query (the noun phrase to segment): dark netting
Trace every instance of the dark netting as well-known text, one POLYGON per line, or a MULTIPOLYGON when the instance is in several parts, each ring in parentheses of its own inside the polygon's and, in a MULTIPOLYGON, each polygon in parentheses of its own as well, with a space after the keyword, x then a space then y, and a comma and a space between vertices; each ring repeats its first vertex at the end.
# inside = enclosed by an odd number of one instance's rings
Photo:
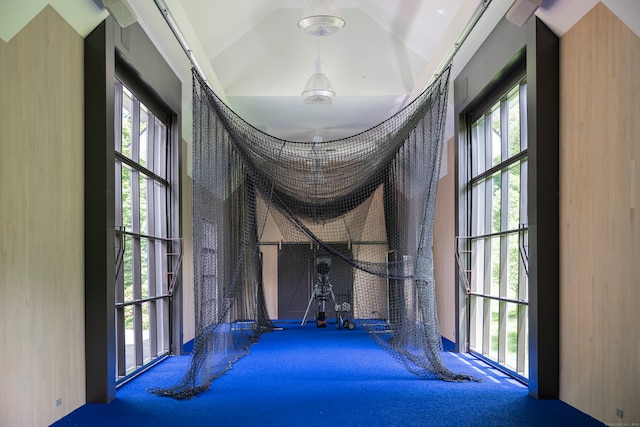
POLYGON ((296 142, 283 140, 261 132, 239 117, 220 100, 194 70, 193 107, 194 268, 196 334, 193 361, 182 382, 173 388, 153 391, 159 394, 185 398, 208 388, 212 380, 226 372, 234 361, 243 355, 262 332, 274 329, 266 310, 261 271, 260 245, 267 238, 300 248, 299 258, 301 262, 311 253, 316 269, 312 284, 317 301, 322 303, 322 314, 314 304, 313 317, 320 322, 319 314, 335 318, 336 326, 361 326, 413 374, 453 381, 466 381, 472 377, 451 372, 441 360, 442 344, 436 309, 432 248, 435 206, 445 120, 450 67, 415 101, 384 122, 362 133, 343 139, 324 142, 296 142))

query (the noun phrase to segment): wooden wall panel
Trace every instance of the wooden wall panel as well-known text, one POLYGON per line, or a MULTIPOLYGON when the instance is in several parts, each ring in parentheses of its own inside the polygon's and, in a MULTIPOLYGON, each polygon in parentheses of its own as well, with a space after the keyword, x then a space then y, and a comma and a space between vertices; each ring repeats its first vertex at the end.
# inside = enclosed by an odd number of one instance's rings
POLYGON ((48 5, 8 43, 0 43, 0 193, 0 375, 0 425, 13 426, 48 425, 85 403, 84 316, 83 184, 83 39, 48 5))
POLYGON ((640 247, 640 170, 640 39, 600 2, 561 39, 561 150, 560 154, 561 236, 561 400, 608 424, 640 422, 640 247), (623 410, 623 418, 617 417, 617 409, 623 410))
POLYGON ((447 164, 441 167, 449 172, 440 178, 438 185, 434 231, 434 269, 436 288, 437 312, 442 335, 451 341, 455 342, 456 336, 455 311, 456 304, 455 293, 456 282, 455 277, 455 226, 454 219, 455 205, 454 154, 454 137, 444 144, 448 154, 443 160, 447 160, 447 164))

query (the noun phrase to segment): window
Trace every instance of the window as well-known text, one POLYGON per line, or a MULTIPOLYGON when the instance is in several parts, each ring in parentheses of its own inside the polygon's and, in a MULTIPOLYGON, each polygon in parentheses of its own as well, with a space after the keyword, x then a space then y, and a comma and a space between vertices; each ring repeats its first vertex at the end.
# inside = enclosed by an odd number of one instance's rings
POLYGON ((116 79, 115 85, 115 195, 117 264, 115 290, 116 348, 117 352, 116 364, 117 382, 122 380, 168 353, 170 349, 169 317, 171 284, 170 277, 174 269, 171 258, 177 247, 176 241, 169 238, 170 222, 168 203, 170 196, 169 150, 167 125, 138 99, 129 89, 116 79))
POLYGON ((469 272, 468 338, 470 351, 523 379, 528 378, 528 333, 527 314, 528 306, 527 253, 527 225, 526 197, 527 191, 526 80, 522 79, 487 109, 469 116, 467 168, 470 172, 464 199, 469 233, 461 242, 465 250, 465 271, 469 272))

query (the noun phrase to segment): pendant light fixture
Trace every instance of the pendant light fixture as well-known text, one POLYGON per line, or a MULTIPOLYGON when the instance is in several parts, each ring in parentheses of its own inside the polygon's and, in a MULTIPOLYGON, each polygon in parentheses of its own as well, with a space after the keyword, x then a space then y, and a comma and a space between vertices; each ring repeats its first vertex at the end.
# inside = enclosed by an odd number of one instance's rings
POLYGON ((346 22, 340 16, 340 11, 333 0, 310 0, 307 4, 302 13, 302 17, 298 23, 299 27, 310 34, 318 36, 331 35, 343 28, 346 22))
POLYGON ((314 63, 314 73, 309 78, 306 83, 302 94, 305 104, 324 105, 332 104, 332 98, 336 95, 329 80, 322 71, 322 67, 323 63, 320 59, 319 50, 319 37, 318 35, 317 50, 317 57, 314 63))

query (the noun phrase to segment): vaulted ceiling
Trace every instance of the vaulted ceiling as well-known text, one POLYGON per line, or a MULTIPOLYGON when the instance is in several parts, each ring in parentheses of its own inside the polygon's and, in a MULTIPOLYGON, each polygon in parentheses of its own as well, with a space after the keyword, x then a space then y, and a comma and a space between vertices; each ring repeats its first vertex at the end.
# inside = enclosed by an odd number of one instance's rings
MULTIPOLYGON (((170 17, 210 85, 223 100, 252 125, 272 135, 291 140, 309 141, 317 134, 328 140, 353 135, 379 123, 399 110, 424 90, 479 7, 488 4, 484 14, 454 58, 452 72, 455 77, 515 0, 335 0, 347 25, 335 34, 318 38, 304 33, 297 25, 308 0, 122 0, 132 7, 140 23, 183 82, 184 117, 183 136, 189 141, 190 123, 189 119, 191 90, 190 63, 163 16, 170 17), (314 70, 314 61, 318 54, 336 93, 331 105, 305 105, 301 93, 306 81, 314 70)), ((8 42, 44 5, 51 4, 83 37, 108 15, 101 0, 1 0, 0 5, 0 38, 8 42)), ((599 0, 543 0, 536 14, 560 37, 596 4, 599 0)), ((640 33, 640 11, 637 0, 601 0, 636 32, 640 33)), ((451 121, 448 126, 448 135, 452 134, 451 121)))
MULTIPOLYGON (((399 110, 425 89, 474 15, 485 4, 489 4, 480 21, 455 57, 453 73, 459 72, 469 58, 495 25, 513 4, 513 0, 346 0, 335 0, 346 23, 343 29, 330 36, 316 37, 307 34, 297 26, 308 0, 251 0, 229 1, 193 0, 155 0, 167 7, 193 50, 213 88, 239 114, 254 126, 272 135, 291 140, 310 141, 316 134, 327 140, 353 135, 381 122, 399 110), (323 70, 331 82, 336 93, 331 105, 305 105, 301 93, 306 81, 313 72, 314 61, 318 55, 324 64, 323 70)), ((544 0, 537 14, 560 36, 595 4, 598 0, 544 0)))
POLYGON ((297 27, 307 0, 244 0, 240 2, 213 2, 205 0, 181 1, 181 7, 209 65, 215 74, 221 91, 234 110, 256 127, 273 135, 287 139, 308 141, 317 134, 328 140, 355 134, 380 122, 397 111, 425 88, 446 52, 478 6, 479 1, 451 0, 337 0, 341 15, 347 24, 342 30, 330 36, 315 37, 297 27), (323 61, 323 70, 331 82, 336 93, 330 105, 305 105, 301 93, 306 81, 314 71, 314 62, 318 56, 323 61))
MULTIPOLYGON (((444 57, 482 1, 477 0, 335 0, 347 25, 335 34, 318 38, 307 34, 297 27, 307 0, 251 0, 233 1, 185 0, 161 0, 156 2, 168 10, 212 87, 237 113, 254 126, 272 135, 291 140, 310 141, 316 134, 328 140, 356 134, 384 120, 396 112, 425 88, 444 57), (331 105, 305 105, 301 93, 308 78, 314 71, 314 62, 318 54, 324 64, 323 70, 331 82, 336 93, 331 105)), ((153 10, 153 2, 131 2, 142 22, 154 32, 161 35, 159 26, 166 25, 153 10)), ((491 7, 502 17, 511 1, 493 0, 491 7)), ((169 47, 169 40, 158 44, 169 47)))
POLYGON ((419 92, 433 74, 427 74, 440 59, 436 54, 439 43, 458 15, 468 15, 469 3, 462 0, 436 0, 422 1, 400 0, 343 0, 338 2, 345 27, 334 35, 318 37, 307 34, 297 26, 305 0, 220 2, 197 0, 182 3, 185 12, 229 103, 255 126, 269 133, 286 139, 309 140, 317 133, 327 140, 347 136, 366 129, 390 116, 408 101, 415 92, 419 92), (331 105, 305 105, 301 93, 306 81, 314 71, 314 62, 318 55, 324 64, 323 70, 331 82, 336 93, 331 105))

